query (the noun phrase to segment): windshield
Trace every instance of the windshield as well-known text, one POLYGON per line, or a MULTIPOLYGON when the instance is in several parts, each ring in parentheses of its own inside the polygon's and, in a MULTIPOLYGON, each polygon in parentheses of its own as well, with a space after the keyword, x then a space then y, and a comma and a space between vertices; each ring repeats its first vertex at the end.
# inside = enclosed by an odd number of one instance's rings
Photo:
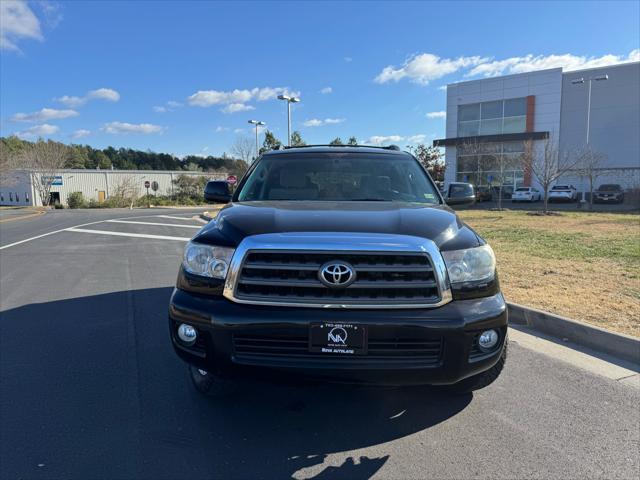
POLYGON ((439 204, 440 200, 433 184, 417 161, 408 156, 374 154, 332 153, 323 154, 311 153, 294 156, 290 154, 265 156, 260 161, 241 188, 237 196, 237 201, 265 201, 270 200, 293 201, 394 201, 439 204))
POLYGON ((617 191, 621 189, 621 188, 619 185, 615 184, 603 184, 600 188, 600 190, 607 191, 617 191))

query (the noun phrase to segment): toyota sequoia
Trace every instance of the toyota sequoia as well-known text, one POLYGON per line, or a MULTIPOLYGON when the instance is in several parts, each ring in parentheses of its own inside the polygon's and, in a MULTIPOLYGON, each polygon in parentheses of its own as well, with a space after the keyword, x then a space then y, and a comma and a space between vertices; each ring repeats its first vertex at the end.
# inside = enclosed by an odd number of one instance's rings
POLYGON ((318 146, 273 150, 262 155, 249 169, 232 195, 218 185, 211 187, 207 198, 226 203, 215 219, 201 229, 186 246, 169 307, 170 336, 176 354, 188 363, 190 375, 197 390, 214 396, 228 391, 241 378, 300 378, 324 381, 389 385, 449 385, 453 391, 467 392, 485 387, 497 378, 506 362, 507 310, 498 282, 495 256, 489 245, 450 209, 430 176, 413 156, 394 147, 318 146))

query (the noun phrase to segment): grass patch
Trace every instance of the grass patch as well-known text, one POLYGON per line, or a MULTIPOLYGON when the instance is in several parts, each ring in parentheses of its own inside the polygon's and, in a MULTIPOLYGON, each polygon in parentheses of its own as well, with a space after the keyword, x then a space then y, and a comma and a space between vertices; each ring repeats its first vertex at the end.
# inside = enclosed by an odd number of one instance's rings
POLYGON ((542 309, 632 335, 640 336, 640 239, 640 215, 578 212, 563 212, 562 216, 542 217, 529 215, 521 211, 497 212, 471 210, 460 212, 460 217, 492 245, 496 253, 502 287, 508 300, 542 309))

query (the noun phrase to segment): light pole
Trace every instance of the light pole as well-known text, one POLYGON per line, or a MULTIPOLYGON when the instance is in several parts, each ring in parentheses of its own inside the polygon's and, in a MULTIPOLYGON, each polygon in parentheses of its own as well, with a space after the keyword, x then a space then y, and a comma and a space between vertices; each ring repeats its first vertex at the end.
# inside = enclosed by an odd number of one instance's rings
POLYGON ((290 108, 291 103, 295 103, 300 102, 300 98, 284 95, 278 95, 278 99, 287 101, 287 108, 288 130, 288 146, 291 146, 291 106, 290 108))
POLYGON ((257 159, 259 155, 259 151, 258 132, 258 127, 266 125, 266 123, 262 121, 254 120, 249 120, 248 123, 251 124, 255 125, 255 134, 256 150, 256 154, 255 159, 257 159))
MULTIPOLYGON (((593 76, 588 78, 586 81, 584 77, 572 80, 571 83, 574 85, 583 84, 588 80, 588 97, 587 108, 586 131, 586 137, 587 155, 591 154, 590 153, 590 115, 591 103, 592 81, 604 81, 608 80, 608 74, 593 76)), ((586 184, 583 190, 583 195, 581 201, 582 205, 586 202, 586 184)))

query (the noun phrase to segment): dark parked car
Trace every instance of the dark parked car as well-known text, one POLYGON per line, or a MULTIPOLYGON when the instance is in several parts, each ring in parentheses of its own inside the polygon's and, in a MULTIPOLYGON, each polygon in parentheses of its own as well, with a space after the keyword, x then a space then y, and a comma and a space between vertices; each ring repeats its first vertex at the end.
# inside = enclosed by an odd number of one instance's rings
POLYGON ((231 198, 231 193, 229 187, 229 185, 226 181, 214 180, 208 182, 205 187, 204 191, 204 195, 205 201, 212 203, 228 203, 231 198))
POLYGON ((594 203, 624 203, 624 192, 621 186, 617 184, 602 184, 594 193, 594 203))
POLYGON ((503 199, 511 199, 513 195, 514 190, 513 186, 503 185, 501 190, 499 186, 491 186, 492 194, 492 200, 497 201, 500 197, 503 199))
POLYGON ((491 201, 492 197, 491 188, 487 186, 480 186, 475 188, 476 194, 476 201, 478 202, 491 201))
POLYGON ((507 310, 499 285, 494 254, 488 244, 450 209, 420 163, 411 154, 382 147, 297 147, 264 153, 250 168, 227 206, 187 244, 169 307, 170 338, 177 354, 189 364, 190 376, 197 390, 214 396, 228 392, 240 378, 297 378, 386 385, 455 384, 452 389, 466 392, 485 387, 498 377, 506 360, 507 310))
POLYGON ((452 182, 445 187, 443 194, 445 198, 445 202, 449 205, 466 205, 475 203, 476 199, 474 188, 472 184, 459 182, 452 182))

